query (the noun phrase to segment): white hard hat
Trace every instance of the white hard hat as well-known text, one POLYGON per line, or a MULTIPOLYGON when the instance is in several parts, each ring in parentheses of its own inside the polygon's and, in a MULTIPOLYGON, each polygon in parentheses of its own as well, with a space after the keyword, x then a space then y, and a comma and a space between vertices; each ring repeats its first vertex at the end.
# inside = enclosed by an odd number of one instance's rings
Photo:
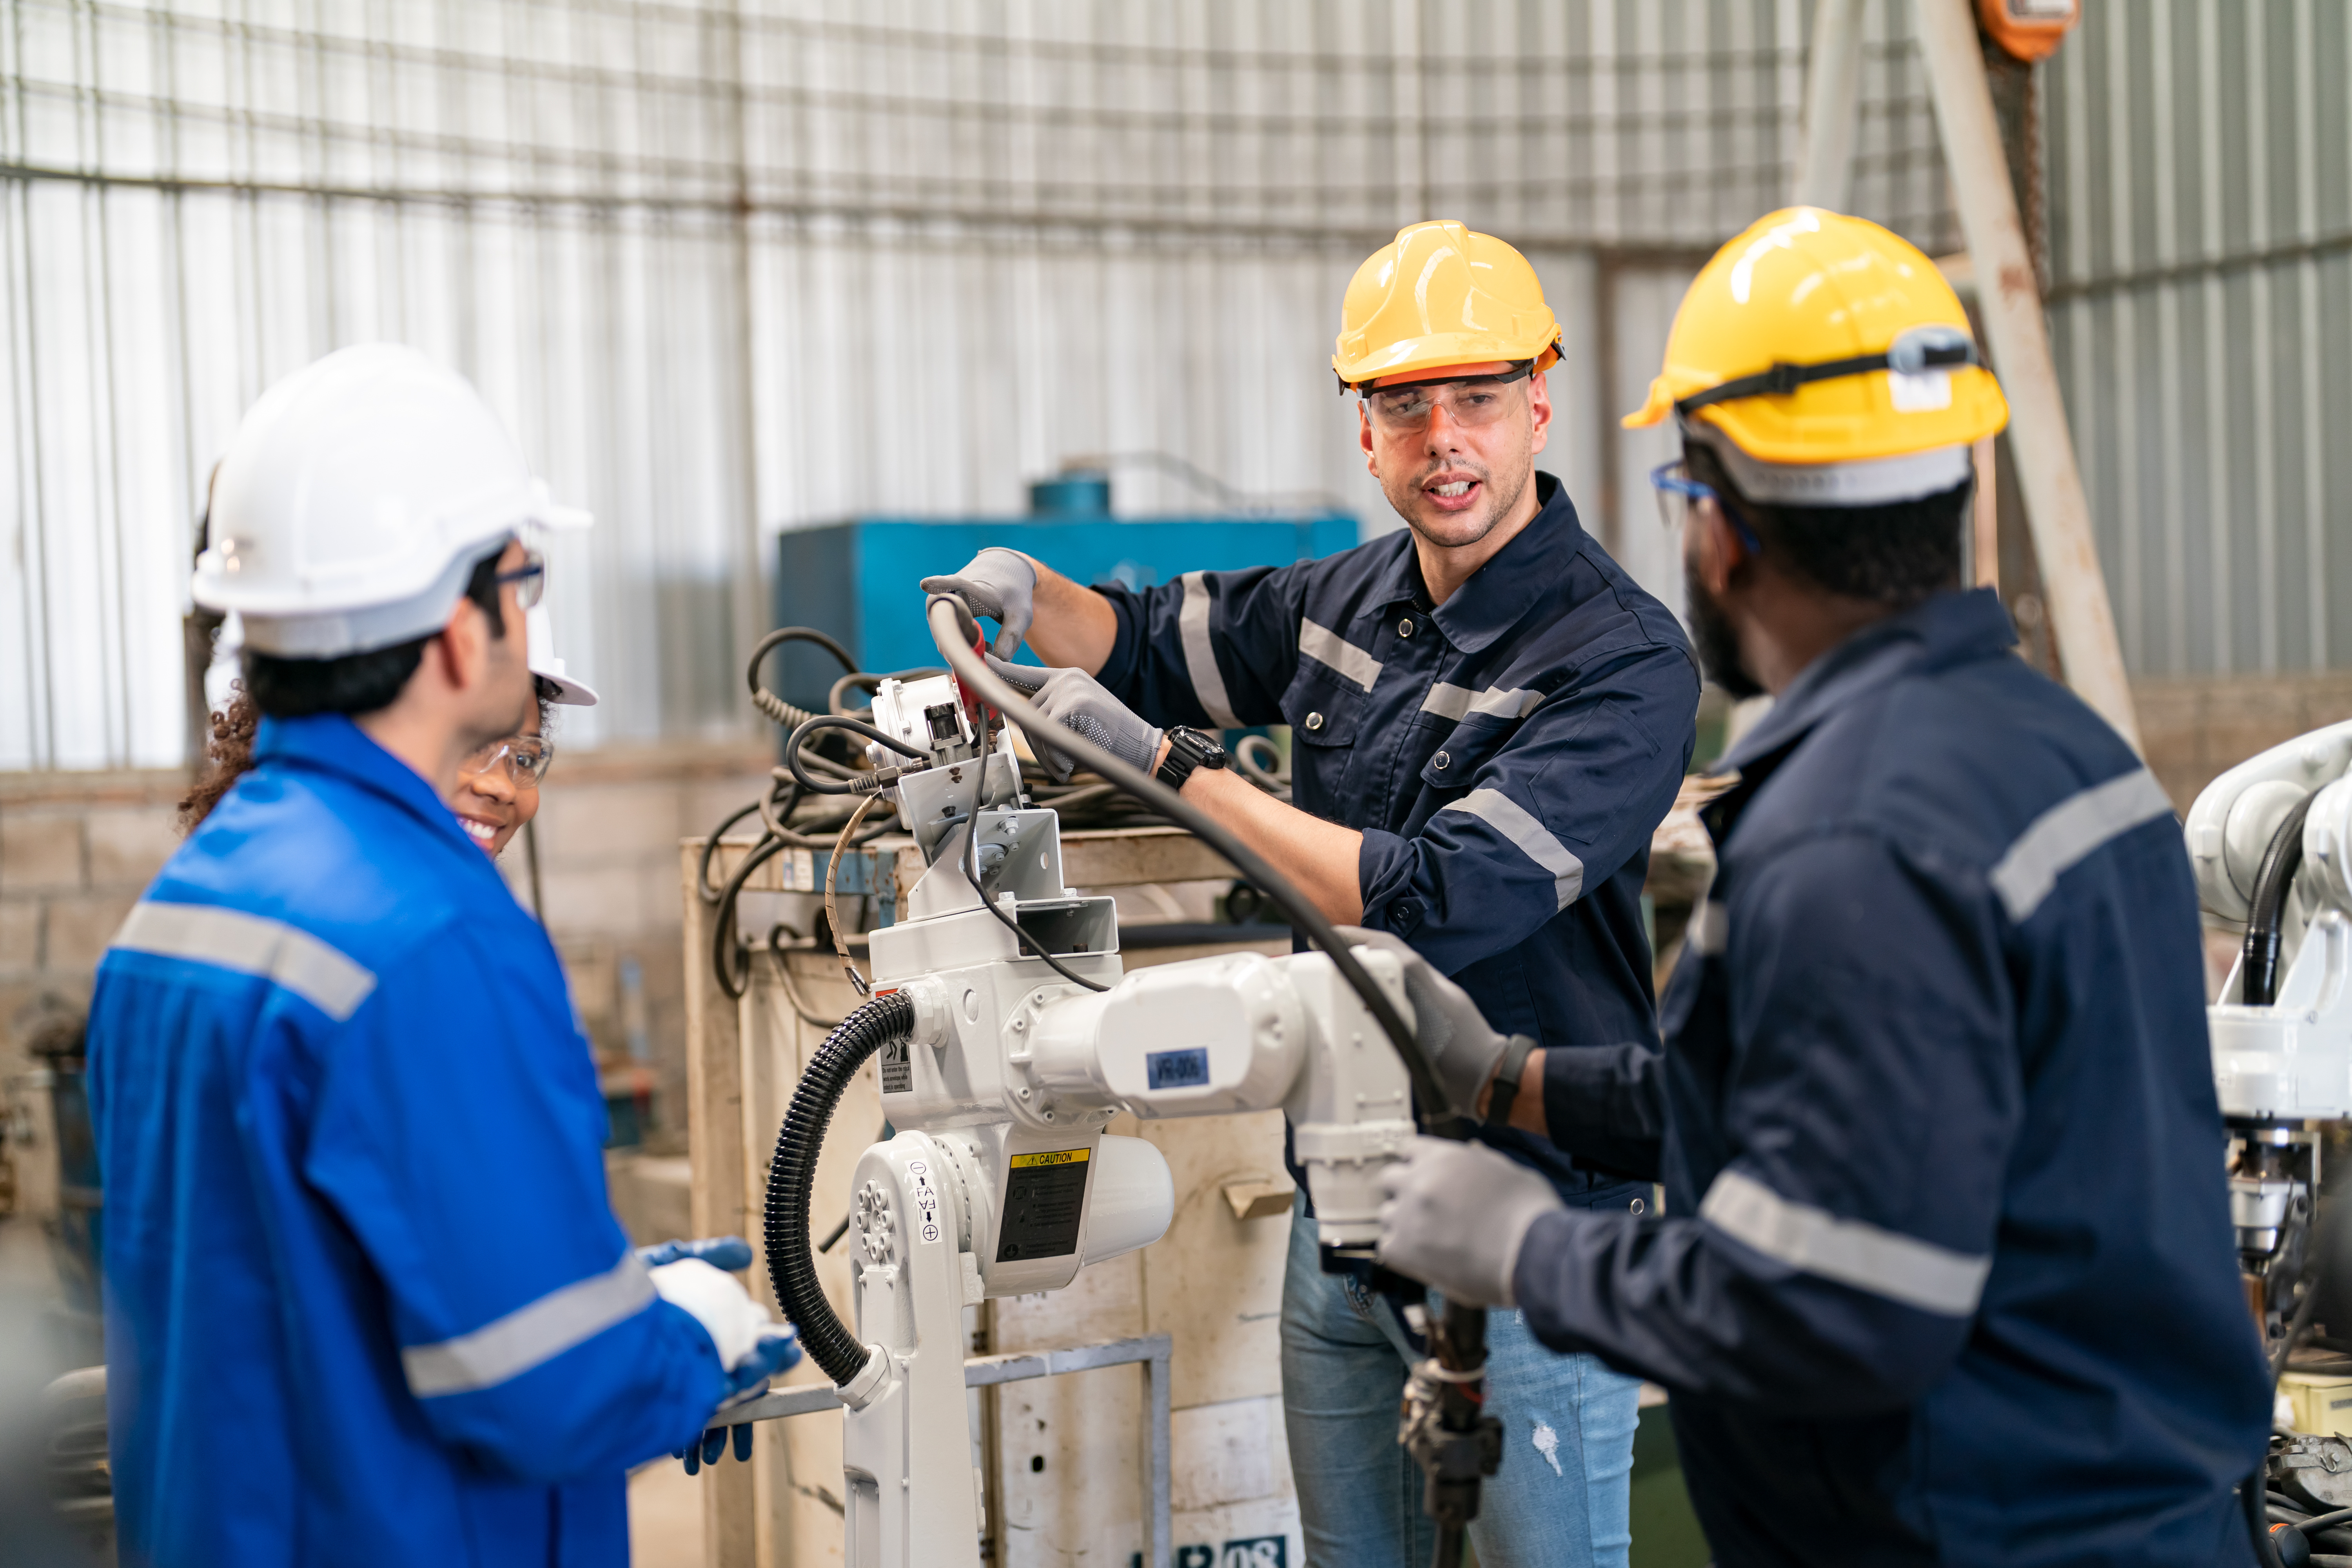
POLYGON ((595 706, 600 699, 593 688, 566 675, 564 660, 554 653, 551 616, 544 601, 527 611, 528 666, 533 674, 556 687, 556 694, 551 700, 562 705, 595 706))
POLYGON ((490 407, 465 379, 405 345, 367 344, 339 350, 270 387, 243 419, 214 477, 208 545, 197 562, 193 596, 204 608, 240 613, 247 647, 285 658, 329 658, 389 647, 434 633, 446 622, 476 564, 528 523, 583 525, 583 515, 555 505, 490 407))

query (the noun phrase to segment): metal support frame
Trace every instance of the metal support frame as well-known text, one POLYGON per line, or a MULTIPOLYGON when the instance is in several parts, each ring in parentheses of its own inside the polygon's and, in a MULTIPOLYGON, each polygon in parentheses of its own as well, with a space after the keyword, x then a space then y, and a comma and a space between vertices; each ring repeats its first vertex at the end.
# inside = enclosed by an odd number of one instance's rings
MULTIPOLYGON (((1161 1333, 1063 1348, 1013 1352, 966 1360, 965 1386, 976 1388, 1125 1364, 1140 1364, 1145 1372, 1149 1406, 1147 1432, 1151 1568, 1172 1568, 1171 1335, 1161 1333)), ((719 1415, 717 1425, 733 1426, 840 1409, 841 1401, 835 1386, 822 1384, 779 1389, 719 1415)))
POLYGON ((1805 81, 1801 140, 1792 184, 1792 202, 1843 212, 1850 210, 1853 150, 1856 137, 1863 24, 1863 0, 1817 0, 1805 81))

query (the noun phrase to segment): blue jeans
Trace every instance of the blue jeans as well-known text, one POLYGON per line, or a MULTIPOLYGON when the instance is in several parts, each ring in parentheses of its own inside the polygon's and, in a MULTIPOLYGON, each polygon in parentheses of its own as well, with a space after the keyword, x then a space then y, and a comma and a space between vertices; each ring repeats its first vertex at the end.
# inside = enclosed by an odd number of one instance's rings
MULTIPOLYGON (((1393 1310, 1353 1278, 1321 1272, 1314 1222, 1295 1210, 1280 1325, 1285 1418, 1308 1568, 1418 1568, 1431 1561, 1434 1527, 1423 1512, 1422 1472, 1397 1443, 1399 1408, 1408 1365, 1417 1358, 1393 1310)), ((1482 1488, 1479 1514, 1469 1530, 1480 1568, 1624 1568, 1630 1545, 1629 1486, 1640 1384, 1585 1354, 1557 1354, 1538 1343, 1516 1310, 1498 1309, 1488 1314, 1486 1409, 1505 1423, 1504 1463, 1482 1488)))

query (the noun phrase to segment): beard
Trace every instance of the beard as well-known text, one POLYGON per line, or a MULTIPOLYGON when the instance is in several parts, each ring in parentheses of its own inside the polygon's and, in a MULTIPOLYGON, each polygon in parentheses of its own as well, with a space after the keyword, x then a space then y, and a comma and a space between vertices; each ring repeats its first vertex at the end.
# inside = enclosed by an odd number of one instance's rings
POLYGON ((1703 674, 1737 700, 1764 695, 1765 688, 1751 675, 1743 663, 1736 630, 1719 603, 1707 591, 1698 575, 1685 562, 1685 609, 1703 674))

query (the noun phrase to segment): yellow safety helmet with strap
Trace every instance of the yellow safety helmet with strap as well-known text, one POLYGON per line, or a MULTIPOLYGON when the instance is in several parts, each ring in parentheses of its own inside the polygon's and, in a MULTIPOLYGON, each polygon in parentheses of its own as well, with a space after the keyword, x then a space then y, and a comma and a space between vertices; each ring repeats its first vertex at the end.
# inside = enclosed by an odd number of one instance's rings
POLYGON ((1449 219, 1410 225, 1359 268, 1346 290, 1333 364, 1343 392, 1378 379, 1399 377, 1418 370, 1469 363, 1529 362, 1538 375, 1559 359, 1560 331, 1533 268, 1514 247, 1449 219))
POLYGON ((1809 206, 1771 213, 1719 249, 1690 286, 1672 325, 1663 364, 1644 406, 1622 421, 1626 427, 1652 426, 1677 415, 1687 437, 1702 440, 1724 458, 1733 479, 1754 501, 1804 505, 1872 505, 1936 493, 1968 477, 1969 445, 2003 428, 2009 411, 1997 382, 1981 362, 1960 302, 1934 263, 1908 241, 1869 221, 1809 206))

